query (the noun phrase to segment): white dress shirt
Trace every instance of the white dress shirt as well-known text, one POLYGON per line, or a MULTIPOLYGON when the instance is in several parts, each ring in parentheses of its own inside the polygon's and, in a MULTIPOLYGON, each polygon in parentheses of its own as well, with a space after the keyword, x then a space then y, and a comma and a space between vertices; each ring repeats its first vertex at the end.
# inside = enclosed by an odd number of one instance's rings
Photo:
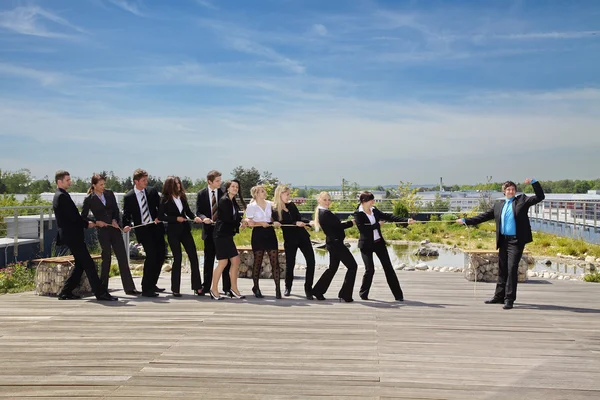
MULTIPOLYGON (((362 205, 360 205, 358 210, 361 212, 365 213, 365 214, 368 218, 371 225, 375 225, 376 224, 376 220, 373 213, 373 206, 371 209, 371 214, 366 213, 362 205)), ((373 230, 374 237, 374 241, 381 239, 381 237, 377 229, 373 230)))
POLYGON ((247 208, 246 213, 247 218, 251 219, 255 222, 265 222, 270 223, 272 220, 272 204, 270 201, 266 201, 266 206, 264 210, 254 201, 249 204, 247 208))
POLYGON ((183 208, 182 202, 180 197, 177 197, 173 196, 173 200, 179 210, 180 214, 182 212, 183 208))

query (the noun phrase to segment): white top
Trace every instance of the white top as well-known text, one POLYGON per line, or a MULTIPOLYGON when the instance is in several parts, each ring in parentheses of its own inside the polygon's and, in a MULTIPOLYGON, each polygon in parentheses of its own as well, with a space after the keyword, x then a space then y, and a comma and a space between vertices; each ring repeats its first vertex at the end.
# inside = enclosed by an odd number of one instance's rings
POLYGON ((179 210, 180 214, 182 212, 183 208, 182 202, 180 198, 178 197, 173 196, 173 200, 179 210))
MULTIPOLYGON (((376 220, 374 216, 373 211, 374 207, 371 208, 371 214, 366 213, 362 205, 359 206, 359 211, 365 213, 365 214, 368 218, 371 225, 375 225, 376 224, 376 220)), ((374 237, 374 241, 381 239, 381 237, 377 229, 373 229, 374 237)))
POLYGON ((255 202, 253 200, 248 206, 246 210, 246 214, 247 218, 251 219, 255 222, 265 222, 270 223, 272 219, 272 204, 270 201, 266 201, 266 206, 264 210, 255 202))

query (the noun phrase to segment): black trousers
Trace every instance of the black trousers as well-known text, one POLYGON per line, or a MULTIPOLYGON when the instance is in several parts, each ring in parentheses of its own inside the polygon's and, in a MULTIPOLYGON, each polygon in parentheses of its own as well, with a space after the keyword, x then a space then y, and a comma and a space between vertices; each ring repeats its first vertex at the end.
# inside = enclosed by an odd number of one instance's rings
POLYGON ((502 236, 500 241, 499 256, 499 264, 498 279, 494 297, 500 299, 515 301, 516 299, 518 276, 518 266, 521 259, 524 248, 524 245, 520 244, 517 239, 508 239, 502 236))
POLYGON ((152 230, 141 243, 146 254, 146 258, 144 264, 142 282, 142 293, 153 293, 156 289, 162 266, 165 259, 165 240, 163 230, 156 226, 151 225, 145 228, 152 230))
MULTIPOLYGON (((207 232, 207 236, 204 242, 204 285, 203 292, 208 293, 212 283, 214 264, 216 256, 215 244, 212 232, 211 230, 209 235, 207 232)), ((229 275, 231 263, 228 261, 227 265, 223 272, 222 279, 223 291, 226 293, 231 290, 231 280, 229 275)))
POLYGON ((189 230, 181 230, 177 232, 167 230, 167 237, 168 241, 173 257, 173 262, 171 274, 171 289, 173 293, 180 293, 181 274, 182 254, 182 244, 190 260, 191 276, 191 287, 194 291, 202 289, 202 284, 199 269, 199 262, 195 243, 191 233, 189 230))
POLYGON ((327 250, 329 251, 330 259, 329 267, 323 274, 313 289, 313 295, 323 295, 327 292, 332 280, 336 273, 341 261, 347 268, 347 270, 343 284, 338 294, 338 297, 347 300, 352 299, 352 294, 357 272, 357 264, 349 249, 341 241, 327 244, 327 250))
POLYGON ((63 287, 59 294, 71 294, 73 290, 79 286, 83 272, 85 271, 93 292, 97 297, 107 292, 103 286, 98 276, 96 264, 91 257, 85 243, 82 235, 81 239, 73 239, 63 243, 65 245, 69 248, 74 258, 75 266, 70 275, 65 282, 63 287))
POLYGON ((98 238, 102 251, 102 259, 100 279, 104 287, 108 288, 109 275, 111 263, 111 255, 113 250, 117 259, 122 283, 124 291, 132 291, 136 290, 127 259, 126 249, 121 231, 113 227, 106 227, 97 229, 98 238))
POLYGON ((294 277, 294 270, 296 259, 296 255, 299 248, 302 253, 306 261, 306 266, 307 266, 304 286, 305 292, 307 295, 311 293, 314 279, 315 265, 315 256, 313 248, 309 238, 305 237, 299 241, 291 243, 285 242, 284 247, 286 258, 285 288, 291 290, 294 277))
POLYGON ((403 299, 403 295, 398 278, 394 270, 384 240, 374 243, 373 249, 369 250, 361 250, 361 254, 365 267, 365 273, 363 276, 362 284, 359 293, 361 297, 368 298, 375 270, 373 254, 376 254, 382 265, 388 285, 390 288, 396 300, 403 299))

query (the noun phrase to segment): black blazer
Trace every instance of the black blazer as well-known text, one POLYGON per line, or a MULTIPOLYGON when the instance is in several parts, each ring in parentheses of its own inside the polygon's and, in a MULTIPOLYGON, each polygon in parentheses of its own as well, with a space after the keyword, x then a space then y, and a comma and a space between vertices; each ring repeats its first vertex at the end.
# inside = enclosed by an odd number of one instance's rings
POLYGON ((360 233, 358 245, 358 248, 362 250, 373 250, 374 246, 374 232, 376 229, 385 245, 379 222, 379 220, 402 223, 406 223, 409 218, 399 217, 389 213, 385 213, 374 207, 372 212, 376 222, 372 226, 369 219, 365 212, 357 210, 354 214, 355 220, 360 233))
POLYGON ((56 243, 60 245, 71 243, 75 240, 79 240, 83 241, 83 230, 88 227, 88 221, 82 218, 75 204, 68 193, 63 189, 57 189, 53 199, 53 208, 58 228, 58 233, 56 243))
POLYGON ((167 233, 178 234, 186 231, 189 232, 191 231, 190 223, 187 221, 181 223, 177 221, 177 217, 181 217, 193 219, 196 217, 192 212, 186 199, 180 197, 183 208, 181 212, 172 198, 165 201, 161 200, 158 211, 158 219, 161 221, 168 222, 167 229, 167 233))
POLYGON ((84 200, 81 215, 85 220, 92 221, 101 221, 111 225, 113 220, 115 220, 120 224, 120 214, 115 195, 111 190, 105 190, 104 194, 106 205, 103 204, 99 197, 92 193, 87 196, 84 200), (94 217, 93 219, 88 217, 90 210, 94 217))
POLYGON ((319 224, 326 236, 326 244, 333 244, 342 243, 345 238, 345 232, 344 230, 353 226, 353 223, 350 219, 349 221, 341 222, 339 218, 328 209, 318 209, 319 224))
POLYGON ((229 198, 228 194, 224 194, 219 200, 218 205, 218 211, 217 218, 213 233, 214 237, 229 237, 234 235, 239 232, 239 228, 242 218, 237 201, 233 201, 229 198))
MULTIPOLYGON (((198 193, 196 203, 196 216, 197 216, 203 219, 212 217, 212 212, 210 202, 210 191, 208 187, 201 189, 198 193)), ((206 240, 207 237, 211 237, 214 230, 214 226, 210 224, 202 224, 202 239, 206 240)), ((216 199, 218 204, 219 200, 224 194, 221 188, 217 188, 216 199)))
MULTIPOLYGON (((134 190, 132 189, 124 196, 123 219, 123 226, 140 225, 142 222, 141 210, 134 190)), ((157 190, 153 187, 145 188, 146 199, 147 199, 150 216, 153 221, 158 217, 158 209, 160 201, 160 197, 157 190)), ((155 224, 157 225, 152 225, 136 228, 135 233, 138 240, 143 241, 149 239, 154 234, 151 229, 157 229, 164 234, 164 228, 163 224, 155 224)))
MULTIPOLYGON (((282 218, 279 220, 279 213, 274 208, 272 211, 272 219, 281 223, 282 224, 296 224, 296 222, 300 221, 307 224, 311 221, 302 218, 296 205, 292 202, 286 204, 286 208, 288 209, 288 213, 282 211, 282 218)), ((285 244, 296 244, 303 239, 310 239, 310 236, 306 228, 292 227, 286 227, 281 227, 283 234, 285 244)))
MULTIPOLYGON (((519 244, 524 246, 526 244, 533 241, 531 229, 528 214, 528 209, 532 206, 544 200, 545 196, 542 188, 538 181, 532 184, 535 194, 532 196, 527 196, 523 194, 514 197, 512 206, 516 225, 516 234, 519 244)), ((500 246, 501 216, 505 201, 499 201, 495 203, 491 209, 474 217, 465 219, 466 225, 476 225, 483 222, 495 219, 496 225, 496 240, 497 248, 501 247, 500 246)))

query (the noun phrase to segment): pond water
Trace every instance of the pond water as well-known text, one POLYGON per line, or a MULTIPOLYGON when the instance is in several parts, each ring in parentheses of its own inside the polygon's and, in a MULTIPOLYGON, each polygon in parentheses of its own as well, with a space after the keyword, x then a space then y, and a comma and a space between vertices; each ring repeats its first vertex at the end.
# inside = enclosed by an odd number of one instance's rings
MULTIPOLYGON (((402 263, 409 265, 414 265, 421 262, 424 262, 431 266, 450 267, 464 267, 464 253, 460 250, 434 247, 439 251, 439 257, 424 257, 414 255, 415 251, 419 248, 418 244, 403 245, 395 244, 387 245, 392 265, 398 265, 402 263)), ((549 267, 542 262, 546 259, 540 257, 536 257, 536 261, 534 265, 530 266, 530 270, 538 272, 542 272, 546 271, 570 274, 579 274, 584 273, 584 269, 574 265, 563 263, 552 263, 549 267)), ((328 252, 324 249, 315 249, 316 261, 317 265, 328 265, 329 261, 329 257, 328 252)), ((364 265, 356 242, 350 242, 350 250, 359 265, 364 265)), ((298 251, 297 263, 305 265, 304 257, 298 251)), ((380 267, 381 264, 376 256, 374 258, 375 265, 380 267)))

